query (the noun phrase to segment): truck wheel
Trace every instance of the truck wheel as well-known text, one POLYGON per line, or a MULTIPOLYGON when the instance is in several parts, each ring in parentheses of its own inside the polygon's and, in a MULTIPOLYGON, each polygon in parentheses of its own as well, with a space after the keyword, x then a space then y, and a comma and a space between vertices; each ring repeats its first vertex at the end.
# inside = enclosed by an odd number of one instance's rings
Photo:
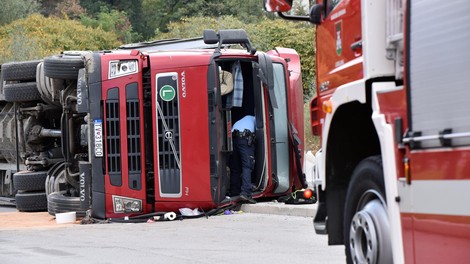
POLYGON ((67 54, 55 55, 51 56, 44 59, 44 75, 50 78, 61 79, 68 79, 74 80, 78 79, 78 73, 79 69, 84 68, 84 61, 79 53, 67 54))
POLYGON ((80 197, 74 197, 67 195, 65 191, 58 192, 54 192, 48 195, 48 214, 55 216, 56 213, 72 212, 76 212, 77 216, 85 216, 86 210, 81 209, 80 201, 80 197))
MULTIPOLYGON (((37 88, 41 96, 42 100, 49 104, 54 104, 59 106, 61 105, 57 102, 58 100, 59 95, 54 93, 54 89, 52 88, 52 84, 54 79, 49 78, 44 75, 43 66, 44 62, 42 62, 37 65, 36 78, 37 88), (56 99, 56 101, 53 100, 56 99)), ((61 80, 56 80, 59 81, 63 81, 61 80)))
POLYGON ((28 212, 41 211, 46 211, 47 209, 47 197, 45 193, 46 192, 25 192, 19 191, 15 196, 16 204, 16 208, 20 211, 28 212))
POLYGON ((28 82, 26 83, 12 83, 4 84, 3 89, 4 96, 6 101, 11 102, 22 102, 40 100, 41 98, 35 82, 28 82))
POLYGON ((354 171, 351 180, 347 193, 344 216, 344 242, 346 249, 346 253, 347 263, 393 263, 389 223, 386 207, 382 163, 380 156, 372 156, 361 161, 354 171))
POLYGON ((6 63, 2 65, 2 76, 4 81, 35 81, 36 77, 36 69, 37 65, 42 61, 36 60, 34 61, 14 62, 6 63))
POLYGON ((47 176, 47 172, 45 171, 39 171, 35 172, 31 171, 21 171, 13 174, 13 180, 14 186, 16 190, 25 191, 34 191, 45 190, 45 181, 47 176))

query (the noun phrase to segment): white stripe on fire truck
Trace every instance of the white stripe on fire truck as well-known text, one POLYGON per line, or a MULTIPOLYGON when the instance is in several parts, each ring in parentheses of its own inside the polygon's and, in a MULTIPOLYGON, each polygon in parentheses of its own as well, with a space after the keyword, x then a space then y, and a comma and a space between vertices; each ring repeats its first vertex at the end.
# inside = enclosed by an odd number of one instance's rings
POLYGON ((467 202, 470 201, 470 180, 412 180, 410 185, 406 184, 405 179, 399 179, 398 184, 398 191, 400 199, 399 205, 401 213, 417 213, 443 215, 466 216, 470 216, 470 204, 467 202))

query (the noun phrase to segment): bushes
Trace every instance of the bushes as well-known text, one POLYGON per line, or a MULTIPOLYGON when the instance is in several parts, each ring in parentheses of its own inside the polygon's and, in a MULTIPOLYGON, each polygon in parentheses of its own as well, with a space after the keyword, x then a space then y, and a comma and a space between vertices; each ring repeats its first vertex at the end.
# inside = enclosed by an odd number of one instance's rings
POLYGON ((79 22, 67 19, 61 19, 54 17, 50 17, 46 18, 39 14, 32 14, 26 18, 15 21, 0 28, 0 63, 11 61, 29 60, 42 58, 53 54, 57 54, 65 50, 99 50, 115 48, 121 44, 115 34, 111 32, 106 32, 99 28, 95 29, 83 26, 79 22))

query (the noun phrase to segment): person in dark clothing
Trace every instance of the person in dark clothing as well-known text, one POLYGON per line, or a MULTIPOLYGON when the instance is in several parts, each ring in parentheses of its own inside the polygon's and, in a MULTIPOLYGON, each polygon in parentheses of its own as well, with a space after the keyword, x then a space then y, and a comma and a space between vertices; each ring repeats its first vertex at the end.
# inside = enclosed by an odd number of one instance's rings
POLYGON ((242 202, 255 203, 257 202, 252 198, 252 189, 251 176, 255 163, 254 153, 255 149, 254 147, 255 131, 255 117, 253 116, 247 115, 235 123, 232 128, 233 144, 234 148, 232 154, 230 164, 230 169, 231 173, 230 178, 230 186, 231 196, 236 196, 240 195, 240 199, 242 202))

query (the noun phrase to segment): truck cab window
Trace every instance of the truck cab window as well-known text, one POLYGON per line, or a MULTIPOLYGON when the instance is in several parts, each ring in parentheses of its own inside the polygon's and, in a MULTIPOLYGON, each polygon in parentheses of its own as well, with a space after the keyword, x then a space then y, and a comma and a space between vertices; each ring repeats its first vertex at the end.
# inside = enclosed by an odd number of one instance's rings
POLYGON ((326 8, 326 12, 325 16, 328 16, 329 14, 336 6, 341 0, 328 0, 327 3, 326 8))

